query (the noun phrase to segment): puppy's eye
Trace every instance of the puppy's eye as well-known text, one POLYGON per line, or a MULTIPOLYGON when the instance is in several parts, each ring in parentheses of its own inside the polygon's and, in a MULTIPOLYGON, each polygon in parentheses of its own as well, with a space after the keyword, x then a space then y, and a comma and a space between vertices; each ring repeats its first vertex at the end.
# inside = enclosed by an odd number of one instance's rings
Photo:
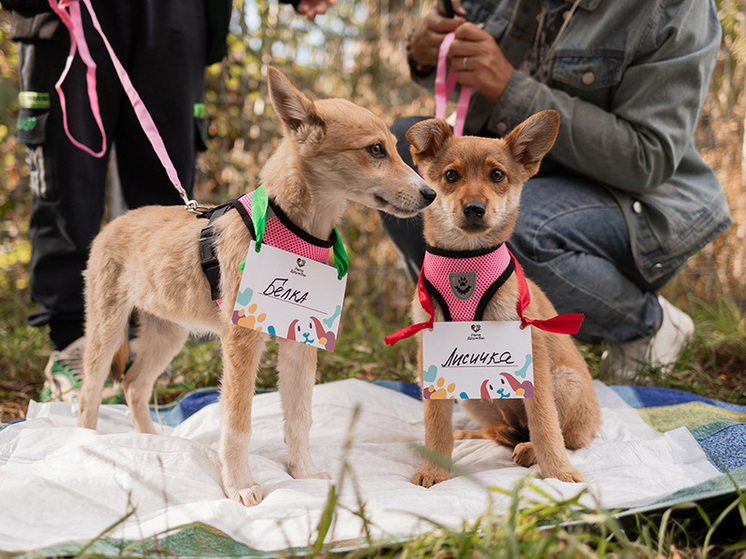
POLYGON ((490 175, 490 180, 494 182, 500 182, 505 178, 505 174, 502 170, 495 168, 491 170, 490 175))
POLYGON ((447 182, 451 182, 451 183, 455 182, 460 179, 458 172, 452 169, 448 169, 444 174, 444 177, 447 182))
POLYGON ((386 156, 386 152, 384 148, 380 143, 377 143, 367 147, 367 151, 375 158, 382 158, 386 156))

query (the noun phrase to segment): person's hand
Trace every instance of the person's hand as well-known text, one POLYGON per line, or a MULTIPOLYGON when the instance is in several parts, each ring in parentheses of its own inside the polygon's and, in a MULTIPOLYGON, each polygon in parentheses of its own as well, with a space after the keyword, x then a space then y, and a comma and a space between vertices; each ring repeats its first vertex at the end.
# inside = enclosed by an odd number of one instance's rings
POLYGON ((465 22, 465 12, 461 6, 459 0, 453 0, 454 11, 457 15, 453 18, 446 18, 439 11, 438 3, 434 2, 426 15, 418 24, 412 34, 408 46, 409 55, 416 64, 423 66, 433 66, 437 65, 438 54, 440 46, 445 36, 456 29, 465 22))
POLYGON ((497 103, 511 78, 514 70, 491 35, 476 25, 467 22, 455 28, 455 37, 449 49, 447 57, 450 68, 455 72, 457 80, 460 84, 470 86, 492 102, 497 103))
POLYGON ((300 0, 297 5, 297 12, 307 17, 311 21, 313 21, 317 15, 325 14, 329 7, 333 6, 336 2, 336 0, 300 0))

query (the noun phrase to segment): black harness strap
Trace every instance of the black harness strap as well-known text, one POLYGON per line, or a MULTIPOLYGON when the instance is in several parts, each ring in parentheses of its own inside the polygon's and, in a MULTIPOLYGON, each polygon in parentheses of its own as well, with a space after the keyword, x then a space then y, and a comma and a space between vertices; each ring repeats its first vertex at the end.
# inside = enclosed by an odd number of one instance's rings
MULTIPOLYGON (((233 208, 237 210, 253 239, 256 239, 255 228, 251 217, 242 203, 237 199, 233 199, 197 215, 198 218, 205 218, 209 220, 208 225, 201 230, 199 244, 201 267, 210 285, 212 301, 217 301, 220 297, 220 268, 215 249, 215 240, 214 221, 233 208)), ((332 232, 330 239, 326 240, 315 238, 294 224, 270 198, 269 203, 269 212, 273 213, 288 230, 305 241, 314 245, 328 248, 333 246, 336 239, 336 232, 332 232)))
POLYGON ((199 215, 198 218, 205 218, 209 220, 208 225, 201 230, 199 244, 201 267, 209 283, 211 291, 211 297, 214 302, 220 299, 220 268, 215 249, 215 238, 214 221, 221 216, 234 207, 234 199, 209 210, 199 215))

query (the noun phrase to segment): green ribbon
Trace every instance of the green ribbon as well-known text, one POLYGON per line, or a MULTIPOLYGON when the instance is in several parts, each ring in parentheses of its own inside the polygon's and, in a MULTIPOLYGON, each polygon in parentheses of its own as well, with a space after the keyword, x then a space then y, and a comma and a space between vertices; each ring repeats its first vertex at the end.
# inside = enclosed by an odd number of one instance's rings
MULTIPOLYGON (((269 204, 267 192, 263 185, 262 185, 255 190, 252 199, 251 216, 255 231, 255 251, 259 252, 262 244, 266 226, 266 222, 269 204)), ((347 274, 349 267, 349 260, 341 237, 336 227, 334 228, 335 240, 333 246, 333 253, 335 266, 338 272, 338 279, 342 279, 347 274)))
POLYGON ((335 240, 333 247, 334 262, 338 272, 338 279, 341 280, 346 275, 349 268, 349 263, 347 254, 342 240, 336 227, 334 228, 335 240))
POLYGON ((251 216, 255 231, 256 252, 259 252, 262 244, 264 235, 268 210, 268 197, 265 187, 262 185, 255 190, 252 200, 251 216))

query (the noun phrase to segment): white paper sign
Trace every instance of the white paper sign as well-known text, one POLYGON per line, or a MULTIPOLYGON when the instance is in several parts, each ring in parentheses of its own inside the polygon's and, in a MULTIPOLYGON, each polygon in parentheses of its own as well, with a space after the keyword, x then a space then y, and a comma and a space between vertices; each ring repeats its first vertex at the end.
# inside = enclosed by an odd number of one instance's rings
POLYGON ((257 254, 255 247, 255 241, 251 241, 232 318, 234 324, 331 351, 335 346, 346 286, 347 275, 340 280, 336 268, 265 244, 257 254))
POLYGON ((477 399, 534 398, 532 345, 530 328, 520 329, 520 321, 478 321, 474 322, 436 322, 432 330, 423 330, 423 399, 477 399))

